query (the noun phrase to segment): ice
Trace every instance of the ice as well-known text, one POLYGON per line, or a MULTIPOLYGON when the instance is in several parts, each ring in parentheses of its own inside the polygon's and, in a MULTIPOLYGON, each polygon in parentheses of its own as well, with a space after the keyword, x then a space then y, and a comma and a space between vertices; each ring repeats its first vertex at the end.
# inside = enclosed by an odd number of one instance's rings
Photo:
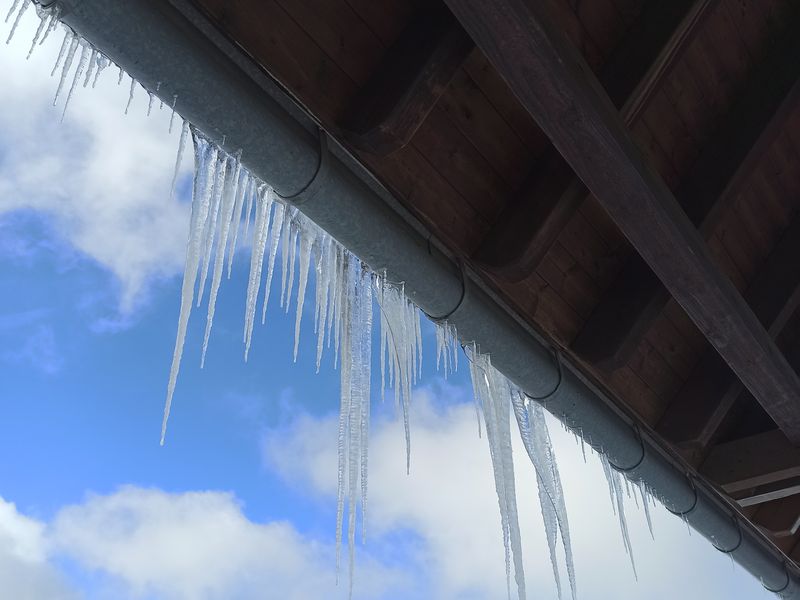
MULTIPOLYGON (((239 168, 239 179, 237 183, 237 190, 232 220, 233 234, 230 238, 230 244, 228 252, 227 278, 230 279, 232 270, 232 266, 238 237, 238 233, 242 216, 243 200, 246 184, 249 177, 245 169, 239 168)), ((237 162, 242 158, 238 155, 237 162)))
POLYGON ((255 181, 251 176, 248 180, 247 186, 245 190, 246 206, 244 218, 244 222, 245 226, 243 234, 245 238, 247 238, 252 211, 255 183, 255 181))
MULTIPOLYGON (((377 295, 381 316, 381 354, 386 353, 382 363, 384 371, 387 361, 389 368, 389 384, 394 383, 395 401, 402 409, 406 446, 406 471, 410 473, 411 445, 409 415, 412 380, 417 367, 418 345, 418 327, 419 311, 405 296, 403 284, 396 284, 387 280, 385 276, 376 276, 377 295)), ((382 386, 386 384, 382 373, 382 386)))
POLYGON ((181 132, 173 175, 170 188, 170 201, 174 198, 176 187, 186 143, 189 132, 189 123, 184 120, 181 132))
POLYGON ((256 199, 256 214, 254 227, 253 246, 251 256, 250 274, 248 283, 245 325, 245 362, 248 358, 252 337, 258 293, 260 286, 264 254, 268 230, 270 209, 273 202, 273 195, 271 189, 265 189, 256 199))
POLYGON ((171 107, 171 113, 168 131, 171 135, 176 114, 175 106, 177 102, 178 96, 174 94, 173 101, 171 107))
MULTIPOLYGON (((78 36, 72 35, 64 60, 62 68, 60 80, 57 89, 52 106, 56 106, 59 97, 62 91, 76 51, 80 40, 78 36)), ((59 54, 56 65, 57 68, 61 58, 61 54, 59 54)))
POLYGON ((92 48, 88 63, 84 80, 83 87, 86 88, 91 80, 93 75, 96 64, 98 53, 96 49, 92 48))
POLYGON ((624 477, 612 467, 606 455, 602 454, 601 459, 604 473, 608 483, 612 501, 612 507, 619 520, 620 527, 624 548, 629 557, 634 576, 638 580, 634 557, 630 539, 627 521, 624 508, 624 477))
MULTIPOLYGON (((20 22, 23 15, 31 4, 31 0, 24 0, 18 12, 11 29, 8 37, 6 41, 6 45, 10 43, 20 22)), ((7 21, 16 6, 16 2, 12 7, 12 9, 6 19, 7 21)))
POLYGON ((220 211, 221 216, 219 241, 217 247, 212 278, 212 284, 209 299, 207 318, 201 357, 201 368, 204 367, 205 359, 212 327, 218 292, 221 283, 226 247, 235 203, 235 199, 238 195, 237 190, 241 168, 241 164, 236 158, 228 157, 227 162, 226 175, 223 186, 223 199, 220 211))
POLYGON ((304 302, 311 256, 311 251, 313 240, 311 232, 306 229, 300 232, 300 247, 299 276, 298 293, 296 305, 296 312, 294 338, 293 358, 296 363, 298 354, 300 335, 300 329, 304 302))
POLYGON ((8 12, 4 20, 5 23, 9 23, 8 22, 13 14, 17 9, 21 0, 14 0, 11 7, 8 12))
POLYGON ((494 369, 488 355, 478 353, 474 345, 469 348, 470 370, 475 396, 480 403, 486 427, 486 435, 489 446, 501 519, 501 526, 505 551, 507 582, 510 587, 510 574, 512 561, 514 568, 514 573, 519 599, 526 598, 524 572, 522 561, 521 538, 518 521, 513 461, 510 433, 510 406, 513 392, 507 379, 494 369))
POLYGON ((136 80, 131 77, 131 81, 129 93, 129 97, 127 103, 124 113, 127 115, 133 100, 135 91, 135 88, 137 84, 136 80))
POLYGON ((436 364, 437 372, 441 368, 444 378, 447 379, 448 375, 453 373, 457 370, 458 344, 454 327, 445 321, 434 323, 436 338, 436 364))
POLYGON ((274 268, 278 246, 280 241, 280 236, 286 216, 287 210, 285 205, 281 204, 275 204, 275 212, 269 234, 269 250, 267 270, 267 276, 265 286, 265 297, 262 312, 262 325, 266 320, 266 312, 268 304, 274 272, 274 268))
POLYGON ((215 171, 213 192, 209 215, 209 223, 206 229, 203 244, 203 256, 201 270, 201 278, 199 288, 197 306, 199 306, 204 294, 212 253, 214 246, 217 224, 221 206, 225 178, 228 165, 228 162, 224 154, 220 151, 215 171))
POLYGON ((164 444, 167 424, 183 351, 188 321, 192 307, 194 290, 200 258, 202 241, 207 219, 211 193, 210 182, 217 159, 217 148, 193 132, 193 140, 195 152, 195 173, 189 233, 181 297, 181 305, 175 346, 169 380, 161 433, 161 444, 164 444))
POLYGON ((49 11, 49 24, 44 33, 44 34, 39 41, 39 46, 43 45, 46 40, 51 32, 54 31, 58 24, 61 12, 61 6, 57 6, 49 11))
POLYGON ((61 64, 66 54, 67 50, 70 46, 74 38, 74 34, 70 30, 66 29, 64 37, 55 63, 50 75, 53 77, 61 64))
POLYGON ((64 106, 61 119, 63 121, 72 96, 77 85, 87 66, 92 51, 89 46, 85 44, 81 44, 81 53, 78 65, 74 74, 73 80, 68 93, 64 106))
POLYGON ((40 19, 40 23, 37 28, 28 53, 25 60, 30 59, 30 58, 40 40, 41 35, 46 34, 50 27, 52 22, 55 18, 55 13, 42 13, 38 15, 40 19))

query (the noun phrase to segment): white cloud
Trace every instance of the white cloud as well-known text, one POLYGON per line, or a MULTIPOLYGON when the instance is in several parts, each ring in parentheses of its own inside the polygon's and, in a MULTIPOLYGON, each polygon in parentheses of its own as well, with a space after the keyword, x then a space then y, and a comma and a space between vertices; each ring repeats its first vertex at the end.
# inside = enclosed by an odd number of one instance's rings
MULTIPOLYGON (((433 586, 431 598, 498 598, 506 595, 504 566, 499 517, 486 440, 478 439, 474 408, 470 405, 441 406, 430 387, 416 393, 412 418, 412 474, 405 477, 405 452, 401 425, 397 420, 376 424, 371 435, 368 529, 373 533, 369 543, 379 547, 383 538, 402 529, 410 529, 420 538, 416 567, 433 586)), ((690 535, 685 524, 659 507, 654 513, 656 541, 651 540, 642 514, 630 500, 627 513, 639 576, 637 584, 623 549, 618 523, 612 512, 605 482, 597 458, 590 456, 584 465, 577 443, 552 420, 551 432, 558 451, 570 518, 578 580, 579 597, 583 600, 674 599, 771 598, 759 583, 715 550, 697 534, 690 535)), ((336 489, 336 424, 333 418, 319 419, 302 416, 289 431, 272 433, 265 438, 265 454, 269 465, 278 469, 289 481, 305 485, 307 492, 331 499, 336 489)), ((556 595, 539 513, 533 471, 519 443, 514 447, 518 497, 529 598, 554 599, 556 595)))
MULTIPOLYGON (((55 520, 51 535, 60 550, 87 569, 101 571, 124 585, 131 595, 150 594, 164 599, 269 598, 293 599, 330 598, 346 594, 342 586, 336 588, 331 546, 302 537, 288 522, 253 523, 246 518, 233 495, 219 492, 193 492, 174 494, 126 486, 110 496, 91 496, 82 504, 63 509, 55 520)), ((379 598, 389 586, 399 583, 398 575, 372 561, 366 561, 360 597, 379 598)))
MULTIPOLYGON (((336 585, 332 546, 303 536, 289 522, 275 521, 262 524, 249 521, 233 494, 209 491, 172 494, 159 490, 126 486, 109 495, 91 495, 82 503, 63 508, 49 524, 21 515, 13 504, 0 500, 0 584, 4 597, 20 600, 55 600, 78 597, 75 589, 70 588, 59 566, 66 561, 80 577, 72 585, 81 588, 81 597, 136 598, 146 597, 169 600, 262 599, 300 600, 347 597, 346 585, 336 585)), ((403 574, 366 557, 359 571, 359 588, 356 598, 380 598, 404 585, 403 574)))
MULTIPOLYGON (((95 89, 77 88, 63 123, 59 123, 65 90, 58 108, 51 107, 58 80, 49 76, 61 43, 62 33, 57 30, 29 61, 24 60, 38 21, 31 9, 25 15, 10 45, 0 48, 0 69, 4 73, 0 90, 0 215, 19 209, 31 209, 44 212, 54 220, 58 230, 72 245, 115 275, 120 283, 120 307, 125 313, 134 307, 153 279, 172 276, 181 269, 188 226, 188 205, 168 198, 178 132, 168 135, 169 110, 158 111, 158 101, 151 117, 146 118, 147 96, 140 87, 129 114, 124 115, 129 85, 116 86, 117 73, 107 68, 95 89)), ((184 170, 192 161, 184 160, 184 170)))
POLYGON ((76 594, 70 589, 57 569, 48 562, 48 552, 44 525, 40 522, 20 514, 14 504, 0 499, 0 586, 4 597, 19 600, 55 600, 77 598, 76 594))

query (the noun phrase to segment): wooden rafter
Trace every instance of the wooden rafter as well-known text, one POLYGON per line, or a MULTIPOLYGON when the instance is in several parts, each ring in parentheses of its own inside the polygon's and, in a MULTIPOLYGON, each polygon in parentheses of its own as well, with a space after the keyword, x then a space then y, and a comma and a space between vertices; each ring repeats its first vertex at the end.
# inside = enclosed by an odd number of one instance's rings
POLYGON ((474 45, 453 16, 439 4, 433 4, 416 17, 391 47, 351 105, 341 125, 347 139, 354 147, 375 155, 386 155, 406 145, 431 111, 474 45))
MULTIPOLYGON (((556 150, 552 150, 541 162, 543 166, 533 171, 517 194, 519 198, 510 204, 484 239, 474 258, 479 263, 510 280, 520 280, 530 275, 589 192, 556 150)), ((637 120, 655 91, 681 57, 705 19, 719 0, 678 0, 671 2, 651 0, 646 5, 628 37, 622 41, 599 72, 598 77, 612 101, 621 111, 628 125, 637 120)))
MULTIPOLYGON (((793 26, 787 25, 785 34, 755 70, 751 80, 714 136, 701 153, 692 170, 675 194, 690 219, 707 237, 713 233, 726 210, 741 191, 758 162, 784 128, 791 115, 800 107, 800 36, 795 35, 793 26)), ((617 368, 626 363, 668 300, 669 294, 640 257, 633 254, 573 343, 573 349, 587 360, 608 370, 617 368)))
POLYGON ((546 6, 521 0, 499 0, 489 5, 481 0, 446 0, 456 16, 546 134, 686 312, 793 443, 800 443, 800 380, 730 281, 718 270, 702 238, 661 178, 651 169, 632 140, 620 116, 586 63, 554 24, 546 6))
MULTIPOLYGON (((743 390, 741 383, 713 348, 709 348, 703 355, 657 425, 657 431, 672 443, 700 451, 709 443, 720 424, 743 390)), ((745 298, 753 311, 773 339, 777 339, 800 305, 800 217, 796 217, 760 269, 756 277, 745 292, 745 298)))

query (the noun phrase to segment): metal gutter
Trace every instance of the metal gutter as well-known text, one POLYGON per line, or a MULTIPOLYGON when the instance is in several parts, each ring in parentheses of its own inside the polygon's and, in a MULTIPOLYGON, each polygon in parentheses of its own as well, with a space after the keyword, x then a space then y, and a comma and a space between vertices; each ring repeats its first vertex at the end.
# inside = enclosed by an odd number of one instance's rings
MULTIPOLYGON (((493 364, 525 392, 535 397, 546 395, 557 383, 558 377, 551 352, 546 345, 483 289, 478 278, 454 263, 397 204, 345 151, 318 131, 314 121, 236 47, 227 40, 186 0, 42 0, 41 5, 59 5, 63 21, 91 42, 149 90, 158 92, 168 104, 177 95, 177 111, 214 141, 232 151, 242 149, 242 163, 378 272, 385 270, 393 280, 406 282, 406 291, 413 301, 432 318, 445 318, 456 327, 463 343, 476 342, 481 350, 491 354, 493 364)), ((581 432, 588 444, 607 455, 611 463, 633 481, 642 480, 667 508, 682 517, 713 544, 783 598, 800 599, 800 578, 796 569, 768 539, 713 490, 687 475, 647 433, 638 430, 568 364, 556 393, 549 397, 544 406, 571 428, 581 432)))

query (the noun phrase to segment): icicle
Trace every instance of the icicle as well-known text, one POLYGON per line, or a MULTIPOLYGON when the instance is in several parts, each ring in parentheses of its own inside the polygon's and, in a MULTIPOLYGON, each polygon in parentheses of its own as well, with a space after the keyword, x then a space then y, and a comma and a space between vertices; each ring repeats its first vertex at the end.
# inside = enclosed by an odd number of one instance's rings
POLYGON ((66 112, 75 89, 87 65, 89 58, 90 50, 87 45, 82 45, 81 54, 67 97, 64 104, 61 120, 63 122, 66 112))
POLYGON ((329 298, 332 265, 330 264, 331 248, 331 238, 326 235, 321 243, 320 257, 316 267, 317 306, 316 311, 318 320, 316 329, 317 337, 316 360, 316 372, 319 373, 324 344, 329 298))
POLYGON ((5 23, 8 23, 12 15, 18 7, 20 2, 20 0, 14 0, 13 3, 4 20, 5 23))
POLYGON ((43 45, 46 40, 51 32, 55 30, 59 22, 61 11, 61 6, 57 6, 50 12, 50 22, 39 42, 39 46, 43 45))
MULTIPOLYGON (((58 87, 53 102, 53 106, 55 106, 62 90, 68 73, 71 67, 77 47, 79 43, 79 39, 77 35, 73 35, 65 58, 58 87)), ((60 57, 57 60, 57 66, 59 61, 60 57)))
POLYGON ((241 166, 237 159, 228 158, 228 162, 233 161, 234 167, 232 176, 230 167, 225 168, 227 175, 223 184, 223 198, 221 212, 220 235, 216 253, 212 278, 212 283, 209 300, 206 326, 201 357, 201 368, 203 368, 213 322, 218 291, 221 283, 225 252, 234 206, 234 198, 238 196, 237 189, 241 166))
POLYGON ((649 503, 649 495, 646 488, 646 484, 641 480, 638 482, 638 486, 640 493, 642 501, 642 505, 644 510, 649 532, 653 540, 655 539, 654 535, 653 526, 649 503))
POLYGON ((473 347, 470 352, 470 371, 476 398, 480 400, 486 425, 486 435, 490 449, 496 489, 501 516, 501 525, 505 550, 507 581, 510 587, 510 568, 513 559, 515 579, 520 600, 525 598, 525 583, 521 552, 521 539, 517 513, 513 463, 511 448, 509 417, 509 408, 511 392, 508 382, 492 367, 488 356, 477 353, 473 347))
POLYGON ((171 134, 176 113, 175 108, 178 96, 177 95, 177 94, 173 96, 173 101, 171 107, 171 114, 168 131, 171 134))
MULTIPOLYGON (((233 234, 230 238, 230 246, 228 252, 227 279, 231 278, 232 265, 237 243, 239 229, 242 217, 243 199, 245 190, 249 176, 245 169, 239 169, 239 180, 237 183, 237 192, 232 220, 233 234)), ((236 157, 237 167, 240 167, 240 154, 236 157)))
POLYGON ((267 278, 265 284, 265 298, 262 309, 262 325, 266 322, 266 314, 271 288, 274 271, 275 260, 286 213, 286 206, 280 202, 275 208, 275 213, 269 235, 269 248, 267 278))
MULTIPOLYGON (((5 44, 9 44, 13 37, 21 19, 23 15, 31 4, 31 0, 23 0, 23 3, 18 12, 11 29, 8 37, 5 44)), ((12 5, 12 13, 14 7, 12 5)))
POLYGON ((297 242, 299 234, 299 230, 297 226, 296 220, 293 220, 290 229, 291 233, 289 259, 288 283, 287 285, 285 305, 285 311, 288 315, 294 284, 295 274, 295 268, 297 252, 297 242))
POLYGON ((205 232, 205 237, 203 243, 203 256, 201 270, 201 276, 197 300, 197 306, 199 307, 204 294, 214 243, 223 190, 223 183, 225 179, 227 166, 227 161, 221 151, 217 163, 214 181, 214 185, 210 210, 209 215, 209 224, 205 232))
POLYGON ((284 305, 286 286, 288 278, 289 250, 289 244, 291 240, 291 221, 294 216, 294 212, 287 212, 281 233, 281 294, 279 304, 282 309, 284 305))
POLYGON ((92 88, 95 88, 101 74, 110 64, 109 58, 101 54, 97 58, 97 65, 94 77, 92 83, 92 88))
POLYGON ((125 73, 122 67, 120 66, 118 67, 119 71, 118 77, 118 81, 117 86, 121 85, 125 73))
POLYGON ((254 193, 254 189, 255 183, 252 177, 248 180, 248 184, 245 193, 247 201, 246 205, 244 221, 245 225, 244 234, 245 239, 248 235, 250 220, 250 216, 252 212, 252 208, 254 193))
POLYGON ((40 23, 36 31, 26 58, 27 61, 31 56, 39 41, 40 37, 44 33, 46 33, 50 26, 51 21, 55 18, 54 13, 40 15, 40 23))
POLYGON ((604 453, 601 457, 602 467, 609 486, 612 502, 612 507, 619 520, 621 533, 625 550, 629 557, 635 578, 638 579, 626 518, 624 510, 624 498, 623 485, 619 480, 623 477, 619 473, 612 468, 607 456, 604 453))
POLYGON ((66 54, 67 50, 70 46, 75 36, 74 35, 71 30, 67 29, 64 36, 56 61, 50 75, 54 76, 66 54))
POLYGON ((82 87, 86 88, 91 80, 97 62, 98 52, 96 49, 92 48, 90 56, 88 62, 88 66, 82 87))
POLYGON ((128 101, 124 113, 127 115, 130 107, 132 103, 134 96, 135 88, 137 81, 131 77, 131 82, 128 101))
POLYGON ((245 361, 248 357, 252 336, 258 292, 259 291, 263 264, 263 260, 269 222, 269 217, 273 196, 271 191, 256 199, 256 214, 254 228, 254 237, 247 294, 247 305, 245 323, 245 361))
POLYGON ((210 202, 211 188, 209 184, 216 161, 217 152, 213 145, 197 135, 193 134, 195 153, 195 172, 190 227, 182 289, 180 314, 164 412, 160 444, 164 444, 167 424, 183 351, 188 321, 192 307, 195 283, 199 264, 202 240, 210 202))
POLYGON ((189 131, 189 125, 187 121, 184 121, 183 124, 177 152, 176 161, 170 188, 170 201, 174 199, 177 181, 179 174, 186 142, 189 131))
POLYGON ((300 257, 299 266, 300 274, 296 307, 293 360, 296 362, 298 353, 302 315, 310 263, 310 257, 312 240, 310 232, 302 231, 300 235, 300 257))

